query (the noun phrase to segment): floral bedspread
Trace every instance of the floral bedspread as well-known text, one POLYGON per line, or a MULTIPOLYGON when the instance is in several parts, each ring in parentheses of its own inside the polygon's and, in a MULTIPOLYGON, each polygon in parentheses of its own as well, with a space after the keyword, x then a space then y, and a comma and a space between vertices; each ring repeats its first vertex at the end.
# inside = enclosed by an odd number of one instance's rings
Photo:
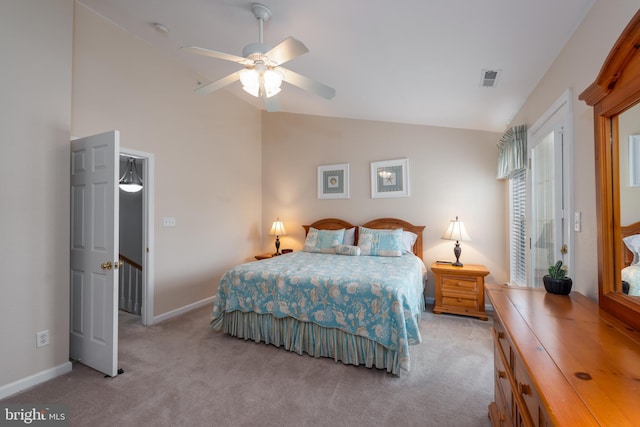
POLYGON ((411 254, 399 257, 353 256, 304 252, 300 251, 260 261, 241 264, 230 269, 221 278, 214 302, 211 324, 214 329, 221 329, 224 313, 238 310, 272 315, 279 318, 293 317, 300 321, 313 322, 326 328, 335 328, 376 341, 388 349, 398 351, 401 357, 409 354, 408 345, 422 342, 418 326, 423 308, 423 279, 426 269, 422 260, 411 254))

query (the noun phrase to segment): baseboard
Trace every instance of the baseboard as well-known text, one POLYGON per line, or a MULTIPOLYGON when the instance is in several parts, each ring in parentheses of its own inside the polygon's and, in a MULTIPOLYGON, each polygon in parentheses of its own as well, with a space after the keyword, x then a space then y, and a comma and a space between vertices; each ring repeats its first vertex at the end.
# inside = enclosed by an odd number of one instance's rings
POLYGON ((0 387, 0 399, 3 399, 30 388, 69 372, 71 372, 72 368, 72 363, 68 361, 62 364, 21 379, 0 387))
POLYGON ((158 315, 159 316, 154 316, 153 321, 154 324, 174 317, 209 304, 213 304, 214 297, 207 298, 171 311, 158 315))

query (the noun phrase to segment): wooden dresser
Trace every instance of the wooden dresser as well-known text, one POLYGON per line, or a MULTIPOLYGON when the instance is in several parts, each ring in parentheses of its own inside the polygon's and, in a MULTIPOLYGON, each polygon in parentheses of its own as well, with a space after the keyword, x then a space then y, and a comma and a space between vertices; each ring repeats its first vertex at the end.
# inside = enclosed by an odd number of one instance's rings
POLYGON ((542 289, 521 288, 486 284, 486 293, 494 309, 494 319, 495 401, 489 405, 489 417, 493 426, 640 426, 640 334, 599 309, 595 302, 576 292, 566 296, 548 294, 542 289))

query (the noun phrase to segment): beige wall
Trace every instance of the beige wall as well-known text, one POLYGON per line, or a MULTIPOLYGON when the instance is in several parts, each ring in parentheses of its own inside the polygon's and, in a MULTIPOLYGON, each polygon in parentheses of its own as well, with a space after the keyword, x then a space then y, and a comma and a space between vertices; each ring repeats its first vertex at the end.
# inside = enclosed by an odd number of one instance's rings
POLYGON ((597 299, 597 235, 596 226, 593 109, 578 99, 579 94, 595 80, 608 53, 622 31, 638 8, 637 0, 597 0, 588 14, 515 118, 513 124, 532 124, 568 89, 572 89, 573 97, 573 111, 574 159, 573 163, 574 201, 574 210, 582 212, 582 231, 575 233, 575 263, 573 277, 574 289, 581 292, 594 299, 597 299))
POLYGON ((0 397, 3 386, 45 371, 58 369, 68 364, 69 344, 69 123, 71 104, 71 75, 73 0, 9 0, 0 2, 0 51, 3 55, 0 84, 0 127, 2 134, 0 165, 0 269, 2 276, 0 284, 0 397), (36 349, 36 331, 49 330, 50 345, 36 349))
MULTIPOLYGON (((271 223, 278 217, 284 222, 288 235, 282 238, 282 246, 300 250, 304 241, 303 225, 325 217, 337 217, 358 224, 380 217, 397 217, 427 227, 424 233, 424 260, 427 265, 438 259, 453 260, 453 242, 440 239, 451 219, 458 215, 474 241, 462 243, 462 262, 485 264, 491 272, 490 282, 505 283, 508 278, 505 262, 504 227, 505 216, 503 186, 496 178, 498 134, 489 132, 344 119, 338 119, 283 113, 263 113, 263 250, 272 252, 274 238, 267 235, 271 223), (408 157, 410 174, 410 198, 371 199, 370 162, 408 157), (317 166, 336 163, 350 163, 350 200, 317 199, 317 166)), ((428 285, 428 295, 433 295, 433 277, 428 285)))
POLYGON ((201 97, 192 92, 201 77, 171 61, 142 41, 102 18, 80 4, 76 8, 74 41, 72 135, 81 137, 113 129, 120 130, 122 147, 153 153, 155 158, 155 288, 154 311, 156 316, 212 296, 220 277, 229 266, 247 260, 260 249, 261 209, 261 120, 259 111, 224 91, 201 97), (175 217, 178 225, 174 228, 162 227, 162 217, 175 217))

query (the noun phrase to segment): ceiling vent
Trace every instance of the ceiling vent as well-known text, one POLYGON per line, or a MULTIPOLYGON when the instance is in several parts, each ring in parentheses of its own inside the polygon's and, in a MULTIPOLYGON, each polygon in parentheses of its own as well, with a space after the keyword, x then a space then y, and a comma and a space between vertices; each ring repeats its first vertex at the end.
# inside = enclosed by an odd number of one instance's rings
POLYGON ((482 70, 480 86, 483 87, 492 88, 497 86, 498 79, 501 72, 501 70, 497 69, 485 69, 482 70))

